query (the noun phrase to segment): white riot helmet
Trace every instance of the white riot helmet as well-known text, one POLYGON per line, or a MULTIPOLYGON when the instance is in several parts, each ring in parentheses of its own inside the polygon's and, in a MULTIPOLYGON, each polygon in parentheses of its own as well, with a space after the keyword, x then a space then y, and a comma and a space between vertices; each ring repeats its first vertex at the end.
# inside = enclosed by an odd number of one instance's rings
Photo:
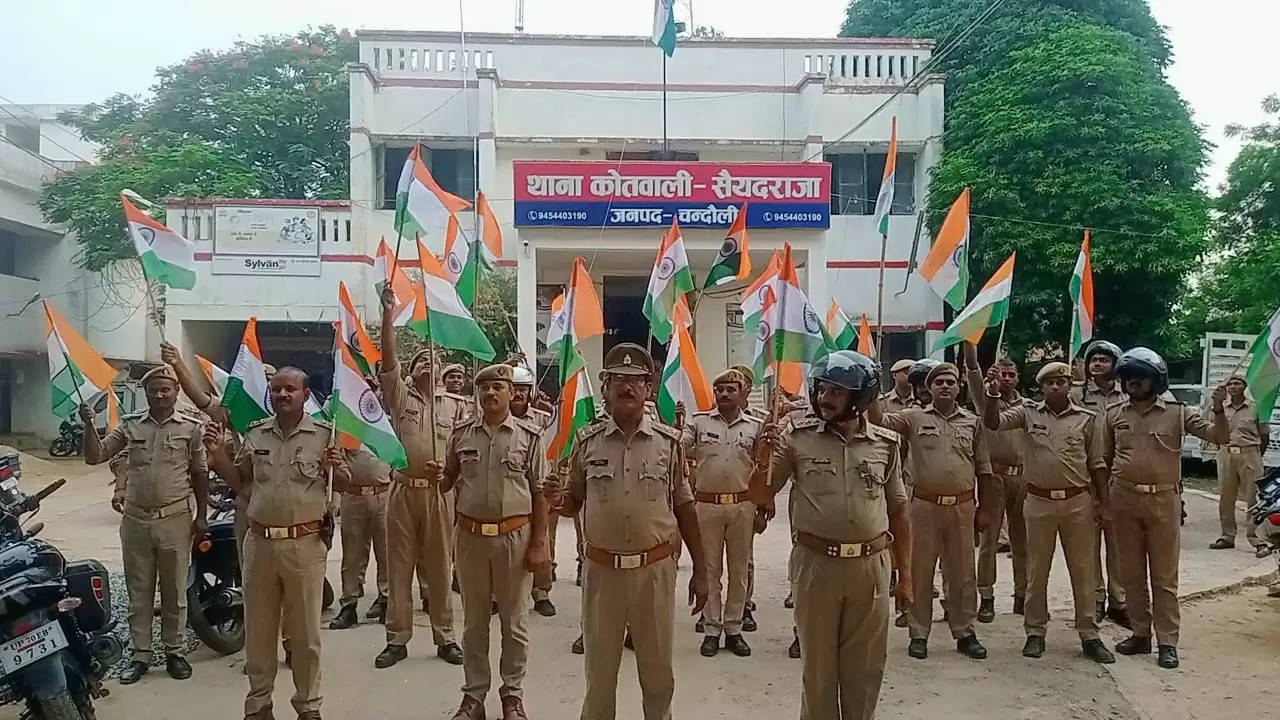
POLYGON ((531 370, 523 366, 513 366, 512 382, 514 386, 521 387, 532 387, 535 383, 535 379, 531 370))

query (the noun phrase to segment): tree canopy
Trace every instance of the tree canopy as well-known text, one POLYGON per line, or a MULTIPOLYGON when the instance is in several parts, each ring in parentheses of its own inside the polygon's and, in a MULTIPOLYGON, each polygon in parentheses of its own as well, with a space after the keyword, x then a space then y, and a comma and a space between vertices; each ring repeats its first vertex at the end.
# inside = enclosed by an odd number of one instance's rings
MULTIPOLYGON (((1071 310, 1067 287, 1086 226, 1095 228, 1092 239, 1097 335, 1126 346, 1141 343, 1165 350, 1177 342, 1168 319, 1206 243, 1207 200, 1197 187, 1207 148, 1184 102, 1161 74, 1170 59, 1169 43, 1142 0, 1041 0, 1005 4, 945 59, 940 68, 947 73, 947 113, 942 157, 932 174, 928 195, 929 225, 936 231, 946 209, 965 186, 972 187, 970 298, 1011 252, 1018 252, 1011 312, 1005 337, 1016 356, 1030 348, 1067 342, 1071 310)), ((989 4, 989 0, 852 0, 841 34, 937 37, 942 49, 989 4)))
POLYGON ((114 261, 133 257, 119 203, 119 191, 126 187, 152 200, 174 195, 299 198, 343 198, 349 195, 349 99, 346 63, 357 58, 357 43, 350 33, 328 26, 289 35, 267 36, 219 52, 201 51, 182 63, 159 69, 151 94, 144 98, 118 94, 61 117, 102 148, 98 164, 72 171, 45 186, 39 203, 47 221, 67 224, 82 247, 76 261, 87 270, 100 270, 114 261))

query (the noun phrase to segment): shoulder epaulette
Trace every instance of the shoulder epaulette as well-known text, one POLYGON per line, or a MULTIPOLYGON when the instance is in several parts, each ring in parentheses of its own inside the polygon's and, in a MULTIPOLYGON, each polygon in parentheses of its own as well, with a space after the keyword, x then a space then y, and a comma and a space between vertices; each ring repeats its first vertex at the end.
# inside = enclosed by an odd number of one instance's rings
POLYGON ((182 418, 198 424, 206 422, 206 417, 197 411, 191 410, 179 410, 175 413, 182 418))
POLYGON ((326 429, 331 429, 333 426, 332 422, 321 418, 313 418, 312 421, 316 426, 326 429))
POLYGON ((716 411, 712 410, 706 411, 700 411, 693 413, 693 417, 702 416, 710 416, 716 411))
POLYGON ((659 422, 653 422, 652 426, 656 432, 678 442, 681 436, 681 430, 666 424, 659 422))
POLYGON ((578 430, 577 435, 577 442, 580 443, 604 431, 608 423, 603 420, 598 420, 578 430))
POLYGON ((870 436, 892 442, 896 444, 901 442, 901 437, 896 431, 885 427, 868 423, 867 426, 867 432, 870 436))
POLYGON ((808 416, 794 420, 790 423, 793 430, 818 428, 822 423, 821 419, 815 416, 808 416))
POLYGON ((268 424, 273 421, 272 417, 268 416, 268 417, 253 421, 246 427, 246 431, 260 427, 268 424))
POLYGON ((148 412, 147 410, 142 410, 127 414, 122 417, 122 420, 139 420, 143 419, 147 416, 148 412))
POLYGON ((534 434, 540 435, 546 424, 542 418, 528 416, 521 418, 516 418, 516 425, 534 434))

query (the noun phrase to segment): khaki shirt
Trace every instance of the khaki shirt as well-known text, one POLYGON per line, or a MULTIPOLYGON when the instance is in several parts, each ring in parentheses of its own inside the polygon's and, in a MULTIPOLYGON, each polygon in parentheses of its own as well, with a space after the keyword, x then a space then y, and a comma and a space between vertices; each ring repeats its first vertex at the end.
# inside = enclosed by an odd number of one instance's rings
MULTIPOLYGON (((991 461, 1006 466, 1021 467, 1024 463, 1024 450, 1021 436, 1017 433, 994 431, 988 430, 983 426, 982 431, 985 435, 991 461)), ((1022 396, 1015 391, 1013 400, 989 398, 986 393, 983 375, 975 369, 967 370, 968 379, 967 386, 970 399, 979 417, 986 402, 996 401, 1001 412, 1024 403, 1022 396)))
POLYGON ((1105 417, 1107 409, 1114 404, 1124 401, 1127 397, 1123 391, 1118 380, 1114 380, 1109 391, 1103 392, 1091 378, 1083 383, 1073 385, 1069 394, 1071 401, 1094 413, 1100 419, 1105 417))
POLYGON ((890 391, 880 394, 879 399, 882 412, 895 412, 919 406, 913 394, 904 399, 899 397, 896 391, 891 389, 890 391))
POLYGON ((1113 480, 1134 484, 1146 484, 1173 487, 1181 481, 1181 452, 1184 432, 1210 442, 1220 441, 1213 434, 1213 424, 1198 412, 1184 406, 1157 398, 1152 406, 1144 412, 1138 410, 1127 399, 1108 408, 1103 430, 1103 452, 1113 480))
POLYGON ((427 461, 443 460, 453 428, 470 413, 472 399, 436 390, 434 425, 430 416, 432 403, 401 376, 398 366, 380 375, 384 403, 396 434, 406 449, 408 465, 403 472, 408 476, 425 477, 427 461), (433 455, 433 430, 435 451, 433 455))
POLYGON ((679 431, 654 421, 645 415, 629 439, 610 418, 594 423, 580 432, 570 459, 568 492, 581 506, 580 517, 585 541, 594 546, 617 553, 636 553, 676 539, 678 528, 673 508, 693 501, 692 493, 683 477, 679 431))
POLYGON ((248 518, 263 525, 274 527, 284 527, 321 520, 326 510, 327 494, 327 478, 321 467, 321 462, 330 439, 331 424, 304 414, 299 424, 286 435, 279 427, 275 417, 263 419, 250 425, 235 460, 243 484, 252 488, 248 505, 248 518))
POLYGON ((530 406, 527 410, 525 415, 519 419, 526 421, 527 424, 531 424, 539 430, 545 429, 549 426, 552 416, 550 413, 530 406))
POLYGON ((794 487, 791 493, 792 527, 830 541, 847 542, 870 542, 889 530, 889 512, 906 504, 908 497, 901 476, 898 437, 891 431, 864 422, 847 440, 826 423, 814 416, 799 421, 784 433, 781 448, 773 458, 772 482, 780 488, 794 478, 794 487))
POLYGON ((732 422, 728 422, 718 410, 696 413, 683 428, 681 442, 685 455, 695 463, 691 481, 693 490, 714 493, 735 493, 747 491, 749 479, 754 463, 753 450, 755 441, 762 424, 759 420, 742 413, 732 422))
POLYGON ((945 416, 931 404, 923 408, 913 408, 883 415, 883 425, 901 435, 909 445, 915 487, 940 495, 961 495, 974 491, 976 475, 988 475, 992 472, 985 438, 977 416, 957 405, 950 416, 945 416))
POLYGON ((154 510, 184 499, 192 493, 192 476, 208 473, 206 454, 202 441, 203 423, 195 414, 175 410, 169 417, 162 421, 155 420, 147 411, 127 415, 102 441, 102 456, 110 458, 126 450, 126 456, 122 461, 127 503, 142 510, 154 510))
POLYGON ((348 450, 344 452, 350 472, 350 478, 348 485, 353 487, 364 486, 386 485, 390 484, 390 466, 380 460, 363 446, 355 450, 348 450))
POLYGON ((1028 484, 1048 490, 1057 490, 1091 486, 1090 470, 1107 469, 1096 414, 1072 402, 1060 415, 1049 409, 1044 401, 1011 406, 1001 411, 999 424, 1000 432, 1022 435, 1025 454, 1025 477, 1028 484))
POLYGON ((533 497, 540 492, 544 473, 538 433, 531 423, 509 415, 492 431, 480 417, 469 420, 454 430, 449 442, 445 471, 446 478, 453 482, 456 489, 456 508, 458 513, 482 522, 496 522, 513 516, 530 515, 533 510, 533 497))
POLYGON ((1239 406, 1232 405, 1229 400, 1225 405, 1226 416, 1230 429, 1230 438, 1228 444, 1232 446, 1249 447, 1259 447, 1262 443, 1262 436, 1267 433, 1268 423, 1258 423, 1256 403, 1245 397, 1239 406))

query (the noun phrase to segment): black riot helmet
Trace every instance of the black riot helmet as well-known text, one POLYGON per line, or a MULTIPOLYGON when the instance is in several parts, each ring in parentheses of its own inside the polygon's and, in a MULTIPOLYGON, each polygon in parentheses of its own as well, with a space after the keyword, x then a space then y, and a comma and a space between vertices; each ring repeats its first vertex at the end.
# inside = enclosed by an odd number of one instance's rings
POLYGON ((927 357, 918 361, 911 366, 908 375, 908 382, 914 389, 925 385, 927 378, 929 372, 941 362, 927 357))
POLYGON ((1164 393, 1168 388, 1168 366, 1160 355, 1146 347, 1135 347, 1123 353, 1116 364, 1116 375, 1122 383, 1132 378, 1149 377, 1153 379, 1153 390, 1156 395, 1164 393))
POLYGON ((880 388, 880 373, 878 365, 866 356, 851 350, 843 350, 831 353, 814 364, 809 374, 810 390, 810 405, 816 414, 818 406, 818 383, 825 382, 842 388, 851 392, 851 403, 833 420, 838 421, 853 418, 877 399, 880 388))
POLYGON ((1083 357, 1086 369, 1092 356, 1096 354, 1104 354, 1110 356, 1114 362, 1118 362, 1122 354, 1121 349, 1115 344, 1105 340, 1096 340, 1088 346, 1084 353, 1083 357))

